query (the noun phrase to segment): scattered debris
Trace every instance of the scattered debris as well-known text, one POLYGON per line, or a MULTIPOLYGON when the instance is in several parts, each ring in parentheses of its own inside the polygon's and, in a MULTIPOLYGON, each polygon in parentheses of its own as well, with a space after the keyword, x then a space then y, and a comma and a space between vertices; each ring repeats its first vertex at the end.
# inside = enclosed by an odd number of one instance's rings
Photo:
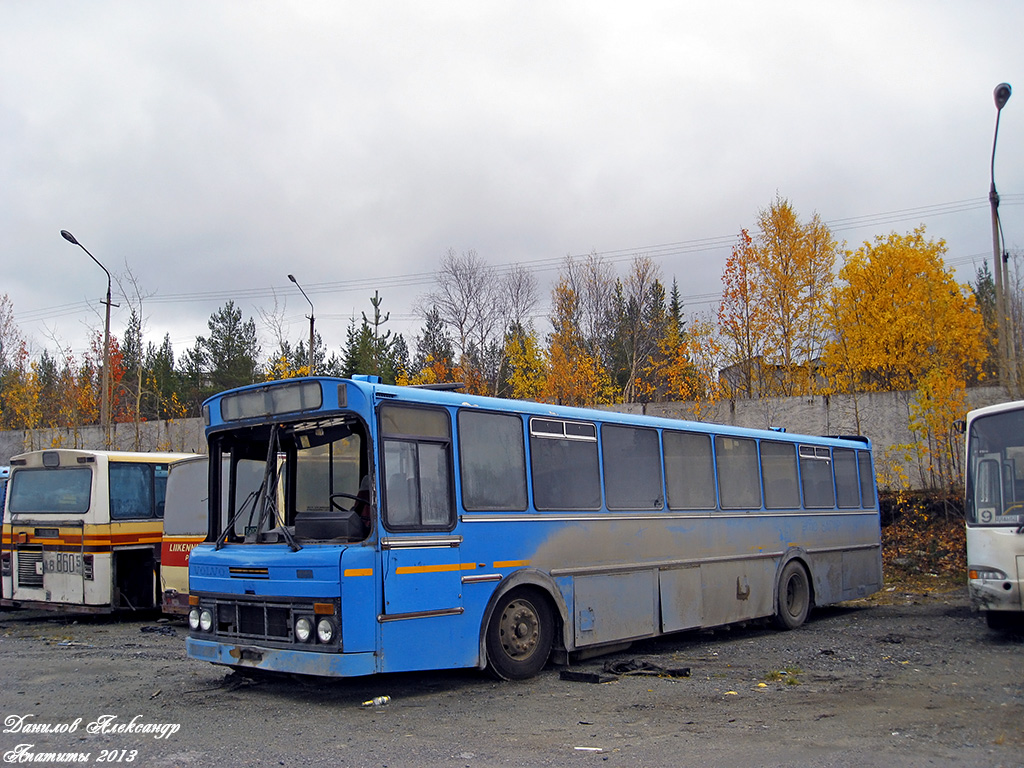
POLYGON ((672 668, 646 661, 634 659, 619 661, 609 661, 605 663, 601 672, 583 671, 564 669, 560 671, 560 679, 572 682, 597 683, 606 683, 616 680, 619 676, 632 675, 642 675, 677 678, 690 676, 690 667, 684 667, 672 668))
POLYGON ((595 684, 611 682, 619 679, 614 675, 602 674, 594 672, 586 672, 567 669, 562 669, 559 674, 560 679, 565 681, 574 682, 591 683, 595 684))
POLYGON ((604 671, 616 675, 648 675, 664 677, 689 677, 691 672, 689 667, 670 668, 644 660, 629 659, 622 661, 609 661, 604 664, 604 671))
POLYGON ((141 626, 140 631, 144 633, 153 633, 173 636, 177 636, 177 632, 174 627, 167 625, 161 626, 141 626))
POLYGON ((390 696, 385 695, 381 696, 376 696, 369 700, 362 702, 362 707, 367 708, 373 707, 374 708, 378 708, 388 706, 391 700, 390 696))

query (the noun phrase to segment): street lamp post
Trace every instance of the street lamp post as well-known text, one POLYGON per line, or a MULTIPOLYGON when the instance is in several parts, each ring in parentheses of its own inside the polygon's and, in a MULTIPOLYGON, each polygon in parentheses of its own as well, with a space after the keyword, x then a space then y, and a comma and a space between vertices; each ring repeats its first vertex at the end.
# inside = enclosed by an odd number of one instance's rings
POLYGON ((1009 357, 1015 357, 1012 338, 1009 333, 1005 294, 1008 286, 1008 274, 1002 246, 1001 229, 998 211, 999 199, 994 179, 994 164, 1000 115, 1012 92, 1011 86, 1007 83, 1000 83, 994 90, 993 95, 997 111, 990 167, 990 190, 989 197, 991 210, 994 270, 994 276, 998 354, 999 358, 998 365, 1000 384, 1015 393, 1015 365, 1011 366, 1008 362, 1009 357))
POLYGON ((62 237, 69 242, 82 248, 90 257, 105 272, 107 279, 107 289, 104 303, 106 308, 105 315, 103 358, 103 364, 101 376, 101 410, 100 419, 106 448, 110 446, 110 349, 110 312, 112 304, 111 295, 111 276, 106 267, 67 230, 61 230, 62 237))
POLYGON ((309 364, 309 375, 314 375, 314 343, 315 339, 314 330, 314 324, 315 320, 313 304, 293 275, 289 274, 288 279, 296 285, 311 307, 311 312, 308 318, 310 322, 309 327, 309 348, 308 352, 309 364))

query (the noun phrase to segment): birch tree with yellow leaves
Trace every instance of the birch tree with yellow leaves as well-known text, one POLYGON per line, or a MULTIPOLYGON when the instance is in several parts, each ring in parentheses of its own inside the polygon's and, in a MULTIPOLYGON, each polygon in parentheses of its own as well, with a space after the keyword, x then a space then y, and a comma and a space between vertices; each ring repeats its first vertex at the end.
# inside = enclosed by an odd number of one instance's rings
POLYGON ((835 262, 842 248, 816 213, 807 222, 801 221, 788 199, 777 197, 769 206, 758 212, 756 232, 742 230, 723 274, 723 298, 719 310, 719 321, 728 365, 732 368, 731 383, 735 394, 746 397, 787 396, 810 393, 816 390, 816 369, 827 339, 827 316, 835 262))

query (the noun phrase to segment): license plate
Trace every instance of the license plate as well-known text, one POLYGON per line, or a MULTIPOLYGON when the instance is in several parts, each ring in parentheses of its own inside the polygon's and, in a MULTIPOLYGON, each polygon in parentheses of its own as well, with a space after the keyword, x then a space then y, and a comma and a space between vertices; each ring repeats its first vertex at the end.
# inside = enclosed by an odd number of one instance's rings
POLYGON ((80 554, 72 553, 48 553, 41 564, 37 564, 42 567, 43 572, 50 573, 82 574, 82 558, 80 554))

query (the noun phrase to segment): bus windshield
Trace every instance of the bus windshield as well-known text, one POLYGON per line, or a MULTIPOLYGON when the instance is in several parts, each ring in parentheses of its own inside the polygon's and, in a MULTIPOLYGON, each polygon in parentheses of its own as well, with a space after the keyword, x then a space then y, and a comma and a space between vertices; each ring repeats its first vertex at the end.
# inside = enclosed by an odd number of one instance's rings
MULTIPOLYGON (((218 538, 219 542, 276 543, 306 540, 363 539, 369 531, 369 494, 367 442, 363 428, 354 420, 307 421, 230 433, 216 443, 221 455, 219 486, 228 490, 220 501, 234 511, 218 538)), ((225 515, 217 514, 216 519, 223 520, 225 515)))
POLYGON ((966 503, 967 523, 973 525, 1024 525, 1024 410, 1013 410, 982 416, 973 420, 968 437, 968 452, 969 470, 967 474, 966 503))
POLYGON ((92 471, 89 467, 73 467, 60 469, 34 468, 15 472, 11 480, 10 499, 10 511, 12 516, 19 513, 59 514, 64 513, 74 513, 79 514, 87 512, 90 506, 92 471))

